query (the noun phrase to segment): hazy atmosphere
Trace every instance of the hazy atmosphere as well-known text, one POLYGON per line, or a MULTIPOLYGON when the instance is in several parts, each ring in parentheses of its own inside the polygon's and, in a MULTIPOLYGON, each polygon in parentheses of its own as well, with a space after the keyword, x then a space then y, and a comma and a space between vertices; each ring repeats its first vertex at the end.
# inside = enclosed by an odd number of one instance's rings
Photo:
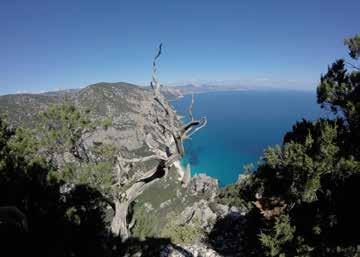
POLYGON ((126 1, 110 0, 105 2, 97 1, 33 1, 3 0, 0 4, 0 94, 23 92, 39 92, 81 87, 101 81, 113 82, 124 81, 148 86, 150 74, 149 65, 156 45, 163 41, 165 54, 161 61, 161 74, 163 83, 204 82, 229 83, 314 90, 319 79, 319 74, 325 72, 324 63, 330 63, 338 57, 346 57, 346 51, 343 47, 343 38, 356 34, 359 24, 358 13, 360 2, 356 0, 346 1, 239 1, 235 0, 223 1, 187 1, 126 1))

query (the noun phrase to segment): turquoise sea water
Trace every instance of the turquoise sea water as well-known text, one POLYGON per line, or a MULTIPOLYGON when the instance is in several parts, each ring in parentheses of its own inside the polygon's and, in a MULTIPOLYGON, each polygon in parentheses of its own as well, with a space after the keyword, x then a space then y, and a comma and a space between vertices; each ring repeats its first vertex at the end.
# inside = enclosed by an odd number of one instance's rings
MULTIPOLYGON (((235 182, 242 171, 245 164, 256 163, 262 155, 263 149, 269 146, 281 143, 284 133, 290 130, 295 122, 304 118, 314 120, 324 114, 316 103, 316 94, 312 92, 284 91, 240 91, 236 92, 220 92, 195 95, 194 117, 206 116, 208 120, 208 125, 201 130, 185 143, 186 155, 182 164, 190 163, 193 175, 197 173, 205 173, 220 180, 222 186, 235 182)), ((186 115, 191 98, 190 95, 172 103, 179 114, 186 115)))

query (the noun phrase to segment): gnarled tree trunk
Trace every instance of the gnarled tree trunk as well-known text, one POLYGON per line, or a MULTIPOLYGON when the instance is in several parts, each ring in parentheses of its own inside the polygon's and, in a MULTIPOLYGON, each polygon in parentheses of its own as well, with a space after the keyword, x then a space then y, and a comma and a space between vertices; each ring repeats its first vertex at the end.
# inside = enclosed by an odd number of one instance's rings
MULTIPOLYGON (((127 182, 127 189, 120 194, 114 196, 115 200, 115 214, 112 221, 111 230, 114 235, 120 236, 122 240, 126 240, 129 236, 129 227, 127 223, 127 219, 128 209, 130 205, 137 197, 143 193, 145 189, 158 180, 166 176, 171 167, 175 165, 177 169, 181 169, 180 161, 184 154, 184 150, 183 141, 188 138, 200 129, 206 125, 206 117, 199 120, 194 120, 192 112, 194 98, 193 96, 189 111, 190 122, 182 127, 178 125, 176 113, 168 103, 160 91, 160 84, 157 77, 156 61, 161 54, 161 44, 159 50, 153 61, 153 72, 151 86, 154 93, 154 104, 158 105, 165 115, 165 118, 159 116, 157 111, 155 111, 156 117, 154 131, 157 137, 151 144, 150 137, 145 138, 145 142, 153 154, 146 157, 130 159, 124 159, 118 155, 118 171, 116 184, 120 185, 122 171, 128 172, 129 168, 129 164, 151 160, 158 160, 159 162, 157 166, 146 172, 141 177, 133 178, 127 182)), ((185 171, 178 171, 184 186, 188 181, 190 173, 190 167, 185 171)))
POLYGON ((119 236, 122 240, 126 240, 129 236, 129 233, 127 225, 127 215, 130 202, 126 200, 125 201, 115 200, 115 214, 112 220, 111 227, 111 231, 115 236, 119 236))

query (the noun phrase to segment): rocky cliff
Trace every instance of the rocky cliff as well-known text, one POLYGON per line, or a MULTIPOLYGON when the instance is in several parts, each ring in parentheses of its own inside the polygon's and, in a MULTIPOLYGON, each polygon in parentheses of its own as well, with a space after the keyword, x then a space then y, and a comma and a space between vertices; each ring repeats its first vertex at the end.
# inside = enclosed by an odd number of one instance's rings
MULTIPOLYGON (((151 133, 155 139, 157 135, 153 133, 154 121, 154 115, 153 94, 149 89, 126 83, 98 83, 79 90, 75 90, 37 94, 21 94, 0 96, 0 115, 5 115, 12 126, 19 126, 36 127, 38 113, 45 110, 51 105, 66 101, 84 110, 88 110, 92 119, 101 123, 86 139, 85 145, 89 146, 97 142, 114 144, 125 155, 134 158, 146 155, 145 136, 151 133)), ((186 188, 178 180, 178 174, 174 171, 170 171, 168 176, 149 187, 132 205, 134 220, 131 230, 133 236, 143 238, 151 236, 169 238, 175 243, 184 246, 189 255, 184 256, 219 256, 204 243, 205 235, 211 233, 219 217, 224 217, 230 213, 239 211, 217 203, 215 198, 219 189, 217 180, 202 174, 192 177, 186 188)), ((179 256, 183 254, 169 245, 163 248, 164 256, 179 256)), ((169 98, 173 99, 182 95, 178 90, 165 90, 164 94, 169 98)))

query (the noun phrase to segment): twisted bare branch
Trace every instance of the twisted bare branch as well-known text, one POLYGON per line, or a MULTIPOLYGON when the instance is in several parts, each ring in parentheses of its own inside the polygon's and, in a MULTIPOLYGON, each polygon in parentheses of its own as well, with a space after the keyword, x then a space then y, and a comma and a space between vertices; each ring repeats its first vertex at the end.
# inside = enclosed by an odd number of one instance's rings
POLYGON ((346 64, 352 68, 360 71, 360 67, 357 66, 347 61, 345 61, 346 64))
POLYGON ((134 176, 126 183, 132 185, 121 193, 121 197, 116 198, 115 205, 115 215, 111 227, 114 234, 121 235, 125 240, 129 233, 129 226, 126 220, 129 204, 145 191, 144 190, 160 179, 166 176, 172 166, 176 167, 180 177, 180 181, 186 186, 190 179, 190 166, 188 165, 186 171, 182 171, 180 161, 185 153, 183 141, 206 125, 207 121, 205 117, 198 120, 194 119, 193 113, 194 95, 192 95, 192 99, 189 108, 189 114, 190 122, 184 126, 179 126, 175 110, 171 106, 167 101, 161 91, 161 85, 157 77, 157 68, 156 64, 162 53, 162 45, 161 43, 154 58, 152 65, 152 80, 150 84, 154 97, 154 104, 159 106, 154 106, 155 121, 153 133, 157 138, 155 141, 149 134, 145 138, 145 143, 153 154, 145 157, 128 159, 123 158, 119 155, 117 159, 118 163, 118 171, 116 175, 118 180, 117 185, 121 185, 121 177, 124 173, 121 172, 122 168, 127 173, 131 164, 153 160, 159 160, 158 164, 153 168, 145 172, 140 176, 134 176), (159 112, 157 107, 160 107, 161 112, 159 112), (159 114, 165 113, 165 117, 159 114))

